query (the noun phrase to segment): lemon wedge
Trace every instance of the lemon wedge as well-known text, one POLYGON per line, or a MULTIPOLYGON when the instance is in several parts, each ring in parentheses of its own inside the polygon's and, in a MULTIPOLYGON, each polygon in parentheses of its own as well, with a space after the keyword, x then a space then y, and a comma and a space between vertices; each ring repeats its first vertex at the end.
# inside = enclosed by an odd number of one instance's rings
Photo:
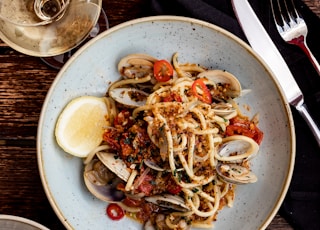
POLYGON ((108 113, 106 104, 103 98, 91 96, 83 96, 76 98, 69 102, 60 115, 56 124, 55 130, 55 134, 58 145, 66 152, 77 157, 85 157, 93 150, 101 144, 104 131, 103 127, 107 126, 108 122, 106 118, 108 113))

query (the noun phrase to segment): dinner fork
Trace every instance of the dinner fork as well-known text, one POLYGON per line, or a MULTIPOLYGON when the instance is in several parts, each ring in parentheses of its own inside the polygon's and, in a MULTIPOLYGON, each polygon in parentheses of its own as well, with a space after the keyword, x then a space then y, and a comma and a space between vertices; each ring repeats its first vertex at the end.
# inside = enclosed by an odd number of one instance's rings
POLYGON ((283 40, 290 44, 297 45, 303 50, 310 60, 319 75, 320 75, 320 66, 318 62, 308 47, 306 40, 308 29, 306 24, 302 16, 298 11, 295 6, 293 0, 270 0, 271 4, 272 12, 276 27, 283 40))

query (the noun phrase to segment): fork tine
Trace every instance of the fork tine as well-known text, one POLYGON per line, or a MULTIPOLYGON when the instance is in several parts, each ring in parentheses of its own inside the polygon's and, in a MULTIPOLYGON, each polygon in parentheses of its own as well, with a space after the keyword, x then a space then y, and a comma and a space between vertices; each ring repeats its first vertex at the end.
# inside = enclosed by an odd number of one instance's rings
POLYGON ((289 1, 283 0, 270 0, 273 17, 275 21, 278 30, 280 34, 290 30, 290 28, 296 27, 296 26, 301 23, 305 23, 301 15, 297 10, 296 8, 293 0, 287 0, 289 1))
POLYGON ((287 0, 289 1, 283 0, 270 0, 271 4, 272 11, 274 19, 277 25, 278 27, 278 25, 282 28, 281 31, 285 31, 294 26, 300 23, 304 23, 303 17, 300 13, 296 8, 294 2, 294 0, 287 0))
POLYGON ((307 26, 303 18, 299 12, 296 8, 293 0, 270 0, 270 3, 272 12, 276 27, 280 35, 287 43, 299 46, 305 53, 308 57, 320 76, 320 66, 318 62, 308 47, 306 42, 306 38, 308 31, 307 26))
POLYGON ((270 0, 273 17, 278 31, 279 31, 280 34, 286 30, 287 28, 288 30, 289 25, 287 24, 282 12, 284 12, 280 9, 282 9, 278 0, 270 0))
POLYGON ((290 20, 290 24, 291 22, 294 26, 294 24, 298 24, 302 21, 303 21, 302 15, 297 10, 296 8, 293 0, 289 0, 287 1, 286 2, 286 7, 290 20))
POLYGON ((287 14, 287 18, 286 20, 290 26, 294 25, 294 21, 292 13, 293 13, 292 8, 290 2, 292 1, 287 1, 285 0, 284 3, 284 8, 285 6, 284 10, 287 14))

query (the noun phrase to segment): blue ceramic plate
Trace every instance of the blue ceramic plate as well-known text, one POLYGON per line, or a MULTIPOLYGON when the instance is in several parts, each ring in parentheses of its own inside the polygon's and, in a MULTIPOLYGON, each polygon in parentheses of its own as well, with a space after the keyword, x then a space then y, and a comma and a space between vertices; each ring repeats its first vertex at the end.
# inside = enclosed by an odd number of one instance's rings
POLYGON ((112 28, 93 39, 79 50, 60 71, 49 91, 43 106, 38 131, 38 161, 42 182, 48 198, 55 212, 67 229, 107 229, 138 229, 142 229, 142 225, 128 218, 117 221, 111 221, 105 214, 106 203, 94 198, 85 187, 82 174, 83 168, 82 160, 68 155, 57 145, 54 135, 54 129, 58 116, 69 101, 74 98, 83 95, 104 96, 109 83, 118 79, 117 63, 124 56, 134 53, 145 53, 160 59, 170 59, 174 52, 179 52, 179 63, 192 62, 199 63, 210 68, 216 68, 226 70, 238 77, 244 89, 252 89, 250 93, 237 100, 244 113, 249 116, 260 113, 260 121, 259 126, 264 132, 265 136, 258 156, 252 160, 253 170, 258 175, 258 183, 237 187, 234 208, 225 208, 219 213, 218 218, 214 225, 214 229, 240 229, 253 230, 266 228, 277 212, 284 198, 292 176, 295 154, 295 140, 293 122, 289 106, 269 69, 257 56, 248 45, 230 33, 214 25, 201 21, 189 18, 172 16, 157 16, 138 19, 121 24, 112 28), (245 109, 249 104, 250 110, 245 109))

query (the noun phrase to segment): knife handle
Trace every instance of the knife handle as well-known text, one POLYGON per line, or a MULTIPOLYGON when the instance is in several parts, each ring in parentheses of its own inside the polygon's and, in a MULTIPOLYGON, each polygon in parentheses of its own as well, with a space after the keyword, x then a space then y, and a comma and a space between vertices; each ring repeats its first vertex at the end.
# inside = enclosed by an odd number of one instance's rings
POLYGON ((320 148, 320 131, 317 125, 309 113, 307 107, 304 103, 303 103, 296 105, 295 107, 306 122, 311 130, 320 148))

